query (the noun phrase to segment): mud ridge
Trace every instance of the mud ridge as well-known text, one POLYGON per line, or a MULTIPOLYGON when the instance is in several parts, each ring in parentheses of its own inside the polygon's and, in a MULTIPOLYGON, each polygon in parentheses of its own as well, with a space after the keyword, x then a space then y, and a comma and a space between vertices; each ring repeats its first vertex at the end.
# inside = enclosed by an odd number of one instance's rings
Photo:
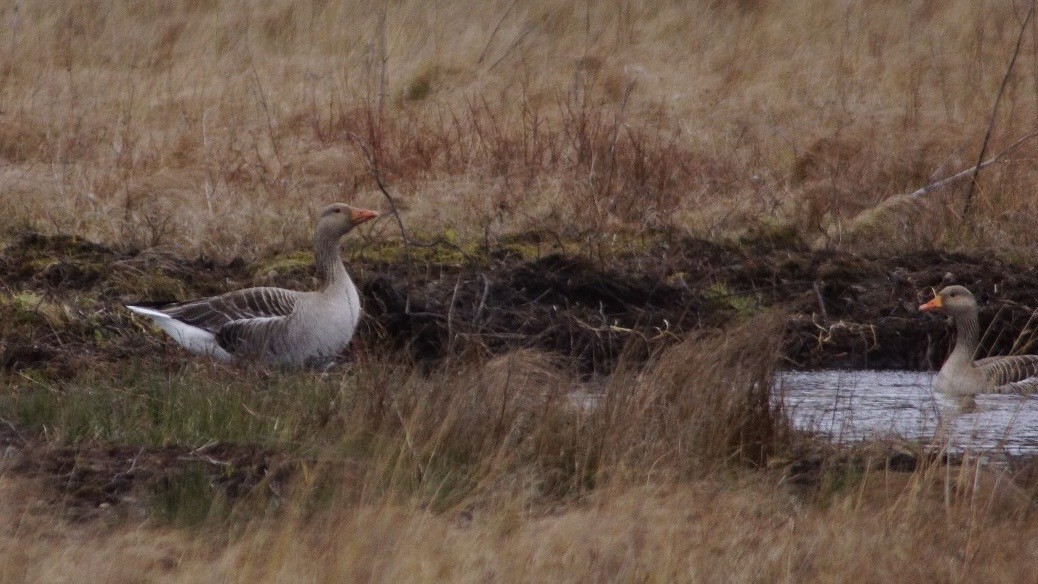
MULTIPOLYGON (((789 368, 835 367, 925 369, 941 361, 950 343, 950 329, 942 319, 922 315, 915 309, 936 287, 955 282, 971 287, 983 304, 982 325, 990 325, 984 348, 995 353, 1029 349, 1029 320, 1037 304, 1038 271, 995 259, 925 251, 891 257, 872 257, 832 251, 812 251, 793 245, 726 245, 662 235, 640 244, 637 250, 598 254, 502 248, 460 258, 449 247, 409 263, 398 254, 387 261, 378 247, 346 248, 345 258, 361 290, 367 316, 355 342, 379 350, 388 349, 430 363, 470 353, 493 354, 519 347, 538 347, 568 358, 584 372, 608 373, 621 359, 638 360, 698 329, 721 326, 760 310, 780 308, 791 314, 784 354, 789 368)), ((0 364, 7 370, 41 368, 69 374, 87 362, 176 355, 177 349, 128 315, 123 303, 184 300, 251 285, 314 286, 314 273, 307 260, 290 254, 249 263, 239 260, 220 263, 204 257, 186 258, 155 250, 115 250, 71 236, 49 236, 31 233, 14 238, 0 253, 0 364)))

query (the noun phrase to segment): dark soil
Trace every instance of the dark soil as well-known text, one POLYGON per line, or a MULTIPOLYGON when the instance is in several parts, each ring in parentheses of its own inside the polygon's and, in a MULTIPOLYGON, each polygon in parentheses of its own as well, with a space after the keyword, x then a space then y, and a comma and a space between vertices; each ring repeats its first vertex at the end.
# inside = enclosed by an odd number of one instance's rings
MULTIPOLYGON (((519 347, 537 347, 559 353, 587 372, 608 373, 621 358, 637 360, 693 331, 720 326, 758 310, 777 307, 791 314, 784 352, 790 368, 851 367, 926 369, 940 363, 950 343, 950 328, 943 319, 918 313, 916 307, 931 296, 931 288, 957 282, 972 289, 984 306, 981 323, 992 325, 984 347, 998 354, 1009 350, 1035 311, 1038 273, 1033 267, 1005 263, 996 259, 926 251, 891 257, 874 257, 769 244, 723 245, 697 240, 656 236, 638 250, 593 256, 552 254, 548 245, 539 257, 527 258, 509 247, 465 257, 446 247, 413 263, 378 261, 378 249, 348 250, 347 263, 362 292, 367 315, 355 343, 377 350, 391 349, 430 363, 475 351, 491 354, 519 347)), ((185 300, 252 285, 314 286, 313 270, 305 264, 263 272, 240 260, 219 263, 206 258, 186 258, 155 251, 118 251, 71 236, 45 236, 30 233, 13 240, 0 256, 0 306, 0 366, 6 370, 32 368, 68 375, 89 362, 183 357, 173 343, 131 318, 123 303, 185 300)))
MULTIPOLYGON (((56 446, 43 436, 5 422, 0 425, 0 473, 13 473, 40 481, 42 500, 62 510, 68 519, 91 520, 117 509, 124 515, 129 507, 141 509, 148 514, 162 514, 164 501, 176 505, 176 497, 192 496, 187 507, 208 505, 222 499, 231 509, 237 501, 248 498, 278 505, 303 466, 341 472, 331 475, 338 485, 349 474, 341 461, 332 466, 252 445, 215 443, 194 449, 176 445, 145 447, 87 444, 72 447, 56 446)), ((911 473, 921 465, 963 465, 963 457, 901 448, 894 444, 874 444, 863 450, 845 452, 825 442, 808 441, 786 460, 771 464, 779 483, 801 498, 821 497, 846 478, 870 470, 911 473)), ((1008 477, 1033 498, 1038 496, 1038 457, 1008 457, 1005 468, 1008 477)))
MULTIPOLYGON (((529 245, 461 255, 451 245, 417 254, 414 263, 382 261, 379 248, 348 249, 346 261, 363 294, 366 316, 353 349, 390 351, 431 364, 476 353, 488 355, 524 346, 552 350, 586 373, 607 373, 622 360, 638 361, 687 334, 723 325, 773 307, 790 314, 783 354, 790 368, 851 367, 926 369, 940 363, 950 344, 950 327, 943 319, 918 313, 917 306, 931 296, 931 288, 957 282, 971 288, 983 304, 982 323, 991 325, 985 348, 997 354, 1008 352, 1019 335, 1027 339, 1038 288, 1038 270, 993 259, 928 251, 889 257, 874 257, 765 243, 736 246, 656 235, 633 251, 570 255, 552 252, 550 242, 530 258, 529 245)), ((186 356, 174 343, 128 313, 123 304, 185 300, 256 284, 308 288, 315 284, 313 269, 305 262, 266 258, 251 265, 245 261, 216 262, 203 257, 187 258, 157 251, 116 250, 71 236, 46 236, 30 233, 13 239, 0 253, 0 372, 31 371, 37 375, 72 377, 82 368, 136 358, 174 369, 186 356)), ((175 446, 141 448, 123 445, 56 446, 22 428, 0 427, 0 467, 43 479, 54 502, 85 511, 174 490, 187 472, 202 476, 211 492, 232 499, 257 493, 275 494, 299 465, 284 454, 247 445, 215 444, 199 449, 175 446)), ((828 455, 798 457, 785 471, 790 484, 815 488, 831 465, 828 455)), ((880 459, 893 470, 912 470, 916 458, 895 452, 880 459)))
POLYGON ((194 449, 181 446, 139 447, 108 445, 55 446, 29 430, 4 423, 0 428, 0 466, 2 470, 41 480, 45 490, 41 495, 51 503, 68 511, 73 518, 89 518, 99 509, 131 502, 152 507, 165 496, 175 495, 189 469, 199 475, 201 496, 207 498, 221 497, 232 502, 247 496, 276 497, 301 463, 282 454, 254 446, 217 443, 194 449))

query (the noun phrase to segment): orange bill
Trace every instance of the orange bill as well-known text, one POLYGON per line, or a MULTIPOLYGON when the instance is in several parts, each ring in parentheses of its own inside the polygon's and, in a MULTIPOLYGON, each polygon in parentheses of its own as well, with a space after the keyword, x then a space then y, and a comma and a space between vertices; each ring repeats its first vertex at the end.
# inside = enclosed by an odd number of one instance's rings
POLYGON ((943 305, 940 296, 936 296, 931 300, 924 304, 919 306, 919 311, 933 311, 942 308, 943 305))
POLYGON ((351 211, 351 221, 355 224, 360 224, 370 220, 376 218, 380 215, 377 211, 360 209, 355 209, 351 211))

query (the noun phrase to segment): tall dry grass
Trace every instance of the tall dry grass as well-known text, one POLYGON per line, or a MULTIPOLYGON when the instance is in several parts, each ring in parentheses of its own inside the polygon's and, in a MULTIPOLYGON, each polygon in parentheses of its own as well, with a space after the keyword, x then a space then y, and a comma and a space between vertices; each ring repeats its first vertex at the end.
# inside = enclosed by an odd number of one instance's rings
MULTIPOLYGON (((182 252, 248 257, 308 244, 309 211, 332 198, 383 207, 365 152, 370 153, 416 234, 488 242, 518 231, 537 230, 584 242, 655 228, 720 239, 751 230, 791 227, 810 240, 876 202, 972 164, 1020 21, 1020 7, 1004 2, 588 2, 268 2, 188 0, 173 4, 7 2, 0 16, 0 228, 72 232, 119 247, 171 246, 182 252)), ((982 465, 925 465, 911 473, 850 467, 822 480, 821 492, 802 493, 774 466, 798 445, 769 394, 784 317, 765 313, 737 327, 685 340, 641 366, 622 367, 607 380, 584 379, 551 356, 521 351, 485 363, 461 358, 436 371, 364 355, 339 379, 186 367, 177 379, 91 371, 64 385, 34 378, 10 379, 0 418, 35 430, 54 446, 204 444, 212 438, 285 448, 305 463, 295 482, 230 505, 217 505, 198 474, 136 498, 127 511, 95 510, 100 521, 73 523, 49 497, 47 477, 0 476, 0 563, 5 581, 103 580, 454 580, 825 581, 854 575, 872 581, 1028 579, 1034 563, 1033 494, 982 465), (195 524, 181 529, 156 520, 159 514, 195 524)), ((961 229, 961 191, 944 191, 898 214, 845 246, 989 248, 1035 254, 1032 143, 981 175, 974 229, 961 229)), ((994 150, 1031 130, 1038 115, 1038 44, 1029 33, 996 124, 994 150)), ((398 237, 386 221, 363 236, 398 237)))
MULTIPOLYGON (((586 381, 555 357, 532 351, 516 351, 482 363, 466 359, 432 371, 363 355, 342 379, 318 379, 306 374, 271 378, 259 372, 226 372, 190 367, 162 382, 133 371, 113 378, 93 373, 57 386, 40 381, 17 384, 0 401, 0 420, 60 446, 83 447, 83 467, 97 473, 100 462, 89 459, 91 444, 130 444, 143 450, 170 444, 204 447, 216 441, 261 445, 290 452, 300 461, 289 484, 262 481, 251 496, 231 500, 211 485, 209 475, 186 471, 150 486, 145 482, 124 496, 116 509, 87 511, 87 515, 129 531, 126 537, 109 540, 90 569, 118 575, 119 557, 143 519, 162 532, 178 526, 173 564, 204 566, 193 577, 205 577, 213 561, 230 562, 230 571, 257 570, 255 577, 275 578, 277 573, 301 575, 308 570, 294 563, 300 551, 281 546, 306 540, 333 555, 367 557, 367 546, 401 535, 387 523, 385 535, 351 533, 372 514, 397 525, 399 520, 452 524, 452 517, 494 517, 502 536, 561 511, 584 513, 587 505, 629 492, 740 476, 791 448, 792 436, 769 391, 785 316, 766 312, 738 326, 670 347, 650 364, 600 381, 586 381), (212 543, 213 549, 193 548, 180 538, 193 531, 212 543), (328 535, 350 547, 333 552, 328 535)), ((41 578, 61 570, 54 540, 91 529, 72 526, 58 537, 39 520, 10 527, 1 562, 41 578), (34 567, 30 557, 41 557, 41 567, 34 567)), ((84 517, 81 501, 61 494, 61 483, 23 492, 24 478, 0 472, 10 491, 10 514, 24 513, 56 496, 51 515, 69 505, 69 517, 84 517)), ((319 577, 323 579, 351 578, 378 565, 348 567, 352 559, 319 577)), ((414 579, 436 577, 417 571, 414 579)))
MULTIPOLYGON (((4 227, 70 231, 111 243, 138 247, 160 244, 227 257, 305 245, 309 210, 333 198, 377 206, 383 204, 350 132, 374 148, 410 225, 425 232, 484 238, 532 228, 587 235, 659 226, 708 237, 727 237, 766 222, 793 225, 808 240, 822 233, 839 234, 839 222, 881 200, 973 164, 1023 10, 1007 2, 879 3, 800 2, 586 3, 533 2, 265 3, 189 1, 160 8, 143 4, 10 2, 0 16, 5 33, 0 48, 0 188, 4 227)), ((962 193, 953 189, 901 210, 864 239, 897 247, 927 245, 1034 250, 1033 143, 982 175, 974 230, 959 232, 962 193)), ((993 151, 1032 129, 1038 110, 1036 43, 1029 31, 997 121, 993 151)), ((376 235, 394 236, 387 223, 376 235)))
POLYGON ((486 361, 465 357, 431 371, 398 358, 356 354, 356 362, 343 377, 328 379, 309 374, 225 371, 221 366, 192 363, 176 373, 156 373, 131 363, 108 372, 88 370, 68 381, 10 377, 11 391, 0 397, 0 420, 59 445, 123 444, 153 448, 173 444, 196 448, 216 443, 253 444, 286 452, 305 460, 326 461, 333 467, 347 459, 372 470, 347 499, 374 493, 414 495, 441 509, 511 484, 531 489, 547 500, 577 498, 609 482, 694 477, 728 469, 761 467, 775 453, 789 449, 791 435, 771 393, 772 377, 786 320, 781 313, 764 313, 741 325, 672 346, 647 365, 624 367, 625 371, 600 380, 584 381, 577 370, 557 357, 532 350, 515 351, 486 361))
POLYGON ((204 444, 210 437, 197 431, 198 421, 221 420, 222 440, 288 445, 304 461, 292 481, 232 502, 210 489, 190 490, 190 475, 149 501, 147 490, 136 490, 117 507, 62 517, 62 504, 46 503, 53 484, 8 473, 0 475, 0 557, 5 581, 65 581, 87 578, 109 581, 393 581, 825 581, 850 577, 876 582, 1030 577, 1038 526, 1033 522, 1031 496, 1009 476, 970 460, 956 469, 927 462, 911 473, 869 466, 836 469, 820 480, 821 490, 800 490, 767 464, 798 447, 769 391, 785 316, 766 312, 736 326, 673 345, 642 368, 629 367, 606 380, 582 380, 554 357, 533 351, 512 352, 483 363, 464 360, 432 372, 364 356, 341 379, 279 377, 190 367, 172 377, 164 391, 152 391, 150 378, 122 383, 87 377, 63 387, 26 386, 0 402, 0 416, 30 430, 42 424, 50 441, 83 445, 120 436, 132 443, 204 444), (134 415, 136 402, 145 402, 144 416, 134 415))
POLYGON ((1035 558, 1034 488, 1026 480, 968 457, 956 468, 923 456, 914 471, 899 471, 865 451, 849 464, 845 457, 823 458, 806 483, 787 462, 803 454, 804 438, 792 433, 771 391, 786 315, 765 311, 723 330, 707 332, 673 345, 640 367, 628 362, 607 379, 584 378, 556 356, 521 350, 483 361, 464 355, 435 370, 361 353, 350 370, 327 376, 242 370, 196 361, 171 374, 143 374, 139 368, 86 373, 66 383, 24 378, 0 398, 0 419, 57 447, 80 447, 75 468, 28 477, 11 471, 12 448, 0 455, 1 564, 8 581, 58 581, 87 578, 109 581, 433 581, 827 581, 851 577, 874 582, 1027 579, 1035 558), (210 473, 188 472, 131 490, 117 505, 86 509, 64 490, 78 467, 100 473, 90 447, 120 444, 134 452, 171 444, 204 448, 214 440, 261 445, 291 453, 297 463, 292 480, 262 479, 246 497, 229 498, 210 473))
POLYGON ((885 582, 1026 581, 1033 575, 1035 528, 1030 500, 1003 475, 974 466, 949 478, 942 472, 871 472, 827 499, 824 505, 808 504, 764 480, 750 478, 738 481, 703 478, 678 484, 606 489, 580 502, 536 514, 516 498, 502 498, 472 510, 436 512, 413 503, 384 500, 334 508, 313 516, 254 520, 229 536, 129 523, 66 523, 24 503, 34 501, 33 484, 0 479, 5 527, 0 536, 5 581, 58 582, 94 579, 111 582, 154 581, 187 582, 236 581, 319 582, 366 581, 385 582, 470 581, 653 582, 817 582, 840 581, 885 582))

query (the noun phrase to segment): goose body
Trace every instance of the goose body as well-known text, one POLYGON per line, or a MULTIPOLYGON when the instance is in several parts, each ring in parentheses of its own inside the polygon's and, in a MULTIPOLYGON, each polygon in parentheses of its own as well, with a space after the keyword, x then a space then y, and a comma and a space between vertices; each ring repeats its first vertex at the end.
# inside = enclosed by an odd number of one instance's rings
POLYGON ((323 209, 315 231, 315 259, 322 286, 319 290, 307 292, 271 287, 257 287, 234 291, 217 296, 155 308, 127 306, 135 313, 149 318, 178 343, 191 352, 227 362, 253 360, 272 365, 287 366, 321 365, 329 362, 347 346, 357 328, 361 312, 359 295, 339 256, 338 245, 340 238, 357 225, 378 216, 376 212, 336 204, 323 209))
POLYGON ((972 293, 963 286, 948 286, 941 290, 933 299, 918 308, 922 311, 938 311, 950 315, 955 323, 957 337, 955 347, 942 366, 933 383, 934 391, 951 397, 966 398, 983 393, 1038 393, 1038 355, 998 356, 973 360, 979 344, 978 304, 972 293))

